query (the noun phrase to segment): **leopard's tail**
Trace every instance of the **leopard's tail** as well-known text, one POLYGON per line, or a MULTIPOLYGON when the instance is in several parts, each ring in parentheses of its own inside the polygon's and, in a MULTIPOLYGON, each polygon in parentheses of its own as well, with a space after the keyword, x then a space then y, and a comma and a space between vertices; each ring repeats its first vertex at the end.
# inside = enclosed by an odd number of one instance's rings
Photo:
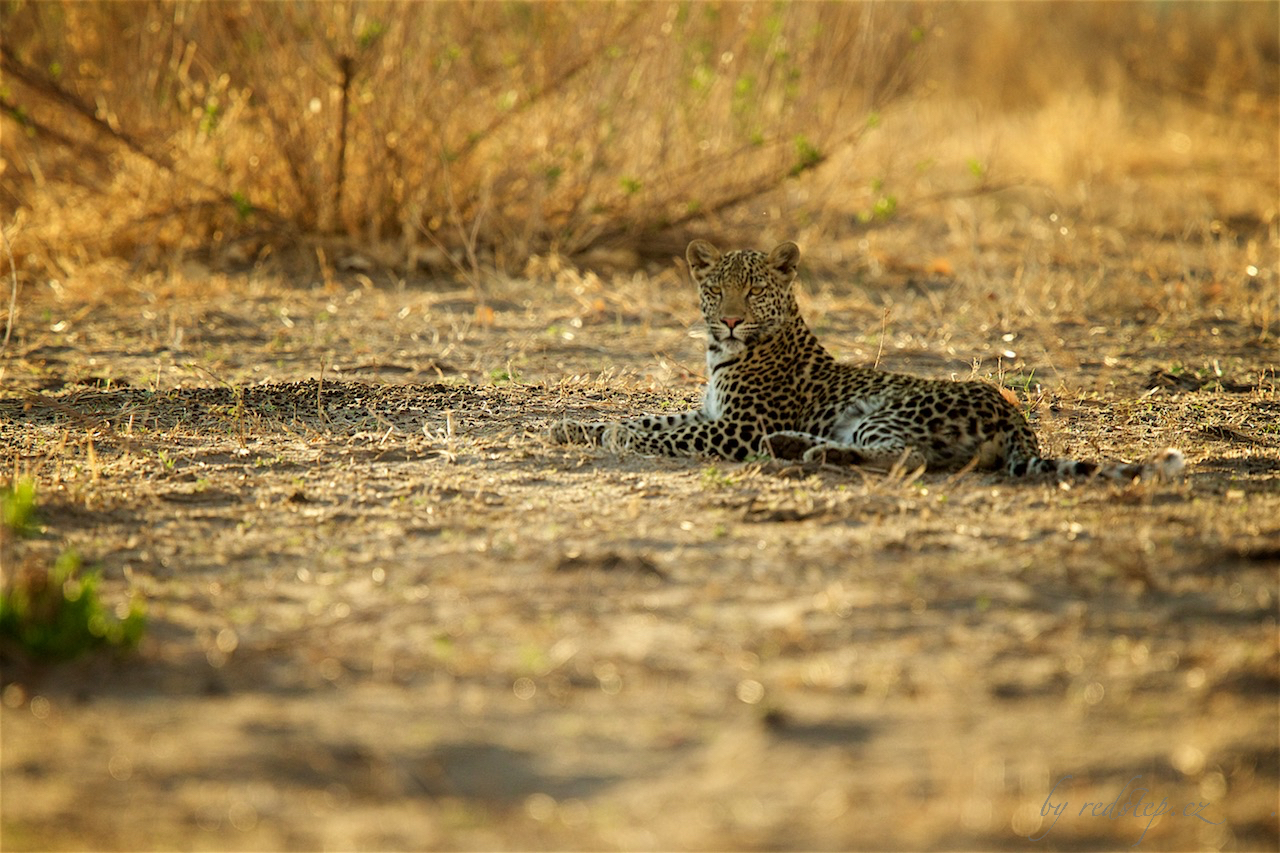
POLYGON ((1051 459, 1031 455, 1011 454, 1006 470, 1013 476, 1051 475, 1063 480, 1077 478, 1095 477, 1108 479, 1120 483, 1129 483, 1136 480, 1151 481, 1174 481, 1182 478, 1185 470, 1185 458, 1183 452, 1169 446, 1137 463, 1102 462, 1082 461, 1067 458, 1051 459))

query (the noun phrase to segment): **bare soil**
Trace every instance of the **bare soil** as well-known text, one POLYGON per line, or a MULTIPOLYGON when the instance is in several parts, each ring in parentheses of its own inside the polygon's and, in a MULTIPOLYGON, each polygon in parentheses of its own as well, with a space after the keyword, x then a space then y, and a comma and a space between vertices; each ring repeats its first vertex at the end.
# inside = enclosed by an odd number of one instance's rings
POLYGON ((613 417, 692 406, 701 376, 692 291, 672 267, 602 278, 554 264, 479 288, 453 282, 180 270, 105 280, 93 296, 29 288, 4 367, 0 430, 4 475, 37 478, 44 536, 15 545, 18 561, 44 561, 71 545, 101 570, 112 603, 145 596, 150 629, 136 654, 45 667, 7 650, 3 675, 3 844, 5 849, 737 849, 1274 850, 1280 845, 1277 604, 1280 557, 1280 437, 1274 328, 1220 300, 1274 280, 1232 279, 1225 297, 1157 246, 1150 290, 1035 315, 989 307, 988 282, 1023 280, 1025 256, 1010 248, 980 271, 912 256, 847 276, 810 275, 804 304, 823 339, 844 357, 934 376, 993 375, 1023 394, 1045 445, 1057 454, 1135 458, 1171 443, 1188 453, 1186 482, 1125 487, 1012 480, 998 474, 933 474, 629 457, 547 444, 541 431, 563 415, 613 417), (1182 314, 1160 307, 1173 281, 1196 290, 1182 314))

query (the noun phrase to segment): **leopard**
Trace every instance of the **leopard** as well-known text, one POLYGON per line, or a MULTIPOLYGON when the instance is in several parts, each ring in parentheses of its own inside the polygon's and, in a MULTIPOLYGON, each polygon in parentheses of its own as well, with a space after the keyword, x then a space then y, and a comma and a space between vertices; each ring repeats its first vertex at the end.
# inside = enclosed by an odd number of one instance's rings
POLYGON ((1167 447, 1136 463, 1090 461, 1043 456, 1036 433, 1018 405, 999 387, 982 379, 932 379, 839 361, 819 341, 801 315, 795 291, 801 249, 793 242, 783 242, 768 252, 747 249, 722 252, 707 240, 695 239, 686 248, 686 263, 698 292, 705 329, 706 382, 699 408, 674 414, 652 414, 611 423, 566 419, 551 424, 548 437, 557 444, 595 445, 614 450, 655 456, 716 458, 735 461, 758 459, 913 471, 999 469, 1014 477, 1046 475, 1062 479, 1103 476, 1116 481, 1173 480, 1183 475, 1184 453, 1167 447))

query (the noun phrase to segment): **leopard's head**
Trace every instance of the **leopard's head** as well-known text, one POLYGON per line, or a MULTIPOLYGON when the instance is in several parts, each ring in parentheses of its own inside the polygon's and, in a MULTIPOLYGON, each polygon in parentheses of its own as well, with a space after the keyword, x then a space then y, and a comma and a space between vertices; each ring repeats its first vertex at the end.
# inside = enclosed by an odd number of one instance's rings
POLYGON ((781 243, 767 254, 752 250, 730 251, 723 254, 706 240, 694 240, 687 248, 686 257, 692 278, 698 288, 703 316, 706 323, 709 347, 717 346, 728 354, 769 339, 799 315, 793 288, 800 252, 794 242, 781 243))

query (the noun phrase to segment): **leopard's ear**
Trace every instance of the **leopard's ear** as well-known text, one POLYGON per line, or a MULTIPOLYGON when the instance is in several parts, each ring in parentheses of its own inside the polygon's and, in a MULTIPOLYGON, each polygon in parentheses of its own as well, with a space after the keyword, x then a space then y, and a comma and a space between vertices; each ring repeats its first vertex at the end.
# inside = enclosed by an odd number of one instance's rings
POLYGON ((691 242, 688 246, 686 252, 686 258, 690 272, 695 282, 701 281, 718 264, 722 257, 722 253, 710 243, 704 240, 699 239, 691 242))
POLYGON ((767 258, 767 264, 785 278, 793 276, 797 269, 800 256, 799 247, 793 242, 788 241, 780 244, 771 251, 767 258))

